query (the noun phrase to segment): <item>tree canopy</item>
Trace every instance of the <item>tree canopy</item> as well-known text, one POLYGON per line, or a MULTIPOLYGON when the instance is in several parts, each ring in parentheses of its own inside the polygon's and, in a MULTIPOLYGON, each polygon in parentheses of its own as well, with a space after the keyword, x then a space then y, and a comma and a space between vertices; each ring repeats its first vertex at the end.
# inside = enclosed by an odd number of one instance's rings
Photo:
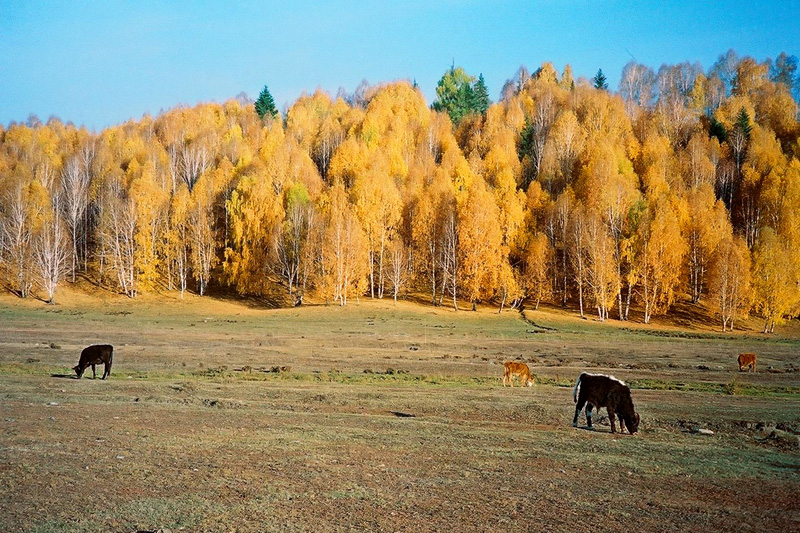
POLYGON ((466 73, 465 69, 452 65, 444 74, 437 84, 436 91, 437 98, 432 105, 433 110, 446 112, 450 117, 453 123, 457 124, 466 116, 474 113, 481 114, 485 113, 491 103, 485 81, 481 73, 477 79, 466 73))
POLYGON ((266 116, 274 117, 278 115, 278 111, 274 102, 274 100, 266 84, 255 102, 255 110, 259 117, 263 119, 266 116))
POLYGON ((600 68, 593 79, 593 84, 594 88, 601 90, 608 90, 608 85, 606 77, 600 68))
POLYGON ((53 118, 0 127, 0 284, 20 297, 56 301, 58 284, 89 281, 132 298, 149 291, 229 292, 274 298, 282 291, 285 305, 298 305, 308 298, 344 305, 355 299, 424 294, 431 304, 463 309, 489 304, 501 309, 548 302, 605 320, 644 319, 671 313, 676 301, 696 306, 724 329, 736 328, 750 312, 762 318, 767 332, 800 313, 800 128, 798 120, 796 61, 785 54, 764 63, 729 51, 707 70, 690 62, 652 68, 632 62, 624 67, 618 92, 609 91, 601 69, 595 79, 575 78, 567 65, 561 74, 548 62, 532 72, 521 66, 504 85, 498 103, 491 104, 482 74, 475 78, 453 64, 440 79, 432 107, 416 87, 405 81, 359 87, 334 97, 320 90, 300 96, 281 118, 266 87, 253 106, 238 99, 175 109, 93 133, 53 118))

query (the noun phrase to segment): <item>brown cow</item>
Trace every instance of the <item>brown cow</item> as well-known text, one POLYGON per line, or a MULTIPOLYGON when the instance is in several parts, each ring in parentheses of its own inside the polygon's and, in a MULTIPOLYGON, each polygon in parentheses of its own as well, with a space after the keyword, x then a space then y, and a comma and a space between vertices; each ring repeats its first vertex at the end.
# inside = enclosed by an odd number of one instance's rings
POLYGON ((530 387, 533 385, 534 381, 527 364, 523 363, 509 361, 504 364, 503 386, 506 386, 506 382, 513 388, 513 377, 518 375, 520 382, 530 387))
POLYGON ((615 434, 615 414, 619 415, 621 432, 627 427, 630 434, 637 433, 640 420, 639 414, 635 412, 629 387, 623 382, 611 376, 600 374, 592 374, 584 372, 579 375, 573 390, 573 399, 577 403, 572 427, 577 427, 578 417, 585 404, 587 427, 592 428, 592 410, 594 406, 599 408, 606 407, 611 426, 611 432, 615 434))
POLYGON ((739 372, 743 371, 747 368, 751 369, 752 372, 756 372, 757 357, 755 353, 741 353, 738 357, 739 372))
POLYGON ((96 369, 94 365, 104 363, 104 372, 101 379, 105 380, 110 374, 113 358, 113 345, 92 345, 83 349, 80 356, 79 363, 73 369, 76 373, 79 380, 88 366, 91 366, 93 373, 93 378, 96 379, 96 369))

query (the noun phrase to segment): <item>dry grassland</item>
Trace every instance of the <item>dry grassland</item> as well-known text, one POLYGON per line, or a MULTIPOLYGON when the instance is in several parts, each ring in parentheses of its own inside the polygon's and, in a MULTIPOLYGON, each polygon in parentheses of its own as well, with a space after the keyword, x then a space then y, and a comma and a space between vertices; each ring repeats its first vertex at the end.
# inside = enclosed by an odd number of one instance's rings
POLYGON ((162 528, 191 531, 533 531, 800 531, 797 495, 800 490, 800 331, 795 323, 772 336, 761 335, 755 320, 743 332, 720 334, 687 311, 676 321, 649 326, 580 320, 559 310, 498 313, 483 307, 477 313, 436 309, 418 304, 364 301, 346 307, 306 306, 294 309, 266 309, 255 303, 193 297, 145 296, 137 301, 65 290, 53 307, 0 294, 0 531, 152 531, 162 528), (571 383, 582 370, 611 373, 630 382, 643 425, 637 437, 611 435, 602 420, 596 432, 572 428, 571 383), (101 341, 115 344, 114 366, 109 381, 71 378, 81 347, 101 341), (501 387, 502 362, 514 359, 527 362, 539 379, 532 389, 501 387), (759 373, 737 373, 735 356, 744 350, 759 353, 759 373))

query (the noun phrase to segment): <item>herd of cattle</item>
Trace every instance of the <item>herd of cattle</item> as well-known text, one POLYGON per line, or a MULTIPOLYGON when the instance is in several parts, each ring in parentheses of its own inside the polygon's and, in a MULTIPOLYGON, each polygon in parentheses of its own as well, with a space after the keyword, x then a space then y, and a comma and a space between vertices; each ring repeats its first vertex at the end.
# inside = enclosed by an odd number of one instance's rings
MULTIPOLYGON (((622 381, 608 375, 583 372, 578 376, 573 389, 573 399, 576 404, 572 427, 577 427, 579 415, 585 405, 585 415, 588 428, 592 428, 592 408, 606 408, 612 433, 616 432, 616 417, 619 417, 620 433, 627 429, 630 434, 637 433, 641 416, 634 409, 630 388, 622 381)), ((78 364, 73 368, 79 380, 90 365, 96 380, 96 365, 104 364, 104 371, 101 379, 105 380, 110 375, 113 358, 113 346, 108 344, 88 346, 82 350, 78 364)), ((503 386, 513 386, 513 378, 518 377, 521 383, 530 388, 535 382, 527 364, 510 360, 504 364, 503 386)), ((741 353, 737 360, 740 372, 746 370, 756 372, 756 353, 741 353)))

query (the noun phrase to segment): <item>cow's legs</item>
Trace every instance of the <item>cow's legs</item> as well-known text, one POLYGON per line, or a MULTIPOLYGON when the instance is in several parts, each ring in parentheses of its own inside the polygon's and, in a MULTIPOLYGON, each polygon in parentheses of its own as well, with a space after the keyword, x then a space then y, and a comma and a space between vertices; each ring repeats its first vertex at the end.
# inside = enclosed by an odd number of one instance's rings
MULTIPOLYGON (((573 420, 573 427, 577 427, 578 422, 578 418, 581 411, 586 403, 586 400, 579 398, 577 403, 575 412, 573 420)), ((589 420, 589 424, 592 424, 589 418, 589 408, 587 408, 587 420, 589 420)))
MULTIPOLYGON (((613 408, 609 407, 608 406, 607 409, 611 428, 611 432, 614 433, 616 432, 615 425, 615 414, 613 408)), ((622 427, 621 430, 622 432, 622 427)))
POLYGON ((96 379, 96 366, 95 364, 91 364, 91 366, 93 374, 93 379, 96 379))
POLYGON ((587 403, 586 408, 586 413, 587 427, 591 429, 593 428, 592 421, 592 410, 594 406, 590 403, 587 403))
POLYGON ((104 366, 104 372, 102 376, 102 379, 105 380, 110 374, 110 365, 107 363, 105 363, 104 366))

